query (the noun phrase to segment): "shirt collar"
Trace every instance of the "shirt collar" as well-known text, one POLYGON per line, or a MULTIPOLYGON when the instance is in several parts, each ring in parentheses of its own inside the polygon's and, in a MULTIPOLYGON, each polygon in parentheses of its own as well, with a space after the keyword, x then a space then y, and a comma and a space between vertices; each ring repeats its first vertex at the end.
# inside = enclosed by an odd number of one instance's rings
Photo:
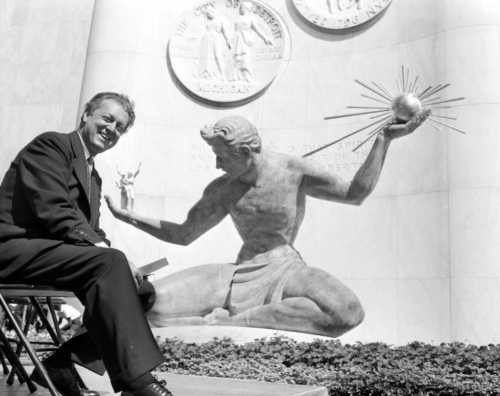
POLYGON ((91 157, 93 161, 93 158, 89 151, 87 146, 84 141, 82 136, 80 130, 77 131, 79 137, 82 144, 83 149, 85 158, 87 161, 88 162, 91 157))

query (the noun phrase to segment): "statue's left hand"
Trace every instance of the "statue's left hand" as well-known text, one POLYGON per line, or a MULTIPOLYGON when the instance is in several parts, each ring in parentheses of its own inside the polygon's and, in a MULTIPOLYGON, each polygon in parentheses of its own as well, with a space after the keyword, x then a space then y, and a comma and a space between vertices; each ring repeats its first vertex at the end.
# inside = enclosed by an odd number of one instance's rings
POLYGON ((432 110, 423 110, 417 114, 405 123, 394 123, 389 125, 383 130, 384 136, 390 139, 390 140, 404 136, 409 134, 416 130, 429 116, 432 110))
POLYGON ((111 198, 110 196, 106 195, 104 197, 109 209, 115 218, 123 218, 125 215, 126 213, 127 212, 117 206, 111 198))

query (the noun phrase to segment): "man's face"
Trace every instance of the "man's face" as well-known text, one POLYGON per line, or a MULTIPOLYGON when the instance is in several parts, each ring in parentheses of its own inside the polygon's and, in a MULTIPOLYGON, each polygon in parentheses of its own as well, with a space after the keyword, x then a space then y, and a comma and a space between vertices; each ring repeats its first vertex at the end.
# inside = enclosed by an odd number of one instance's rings
POLYGON ((222 170, 227 173, 231 176, 236 177, 240 176, 249 170, 251 166, 251 160, 250 155, 246 155, 245 153, 241 152, 234 148, 229 147, 222 143, 216 143, 212 145, 212 149, 216 157, 216 168, 222 170))
POLYGON ((117 143, 121 135, 126 132, 129 121, 129 117, 127 113, 120 103, 112 99, 105 99, 100 104, 91 114, 83 114, 84 125, 82 131, 82 137, 91 155, 94 156, 111 148, 117 143))

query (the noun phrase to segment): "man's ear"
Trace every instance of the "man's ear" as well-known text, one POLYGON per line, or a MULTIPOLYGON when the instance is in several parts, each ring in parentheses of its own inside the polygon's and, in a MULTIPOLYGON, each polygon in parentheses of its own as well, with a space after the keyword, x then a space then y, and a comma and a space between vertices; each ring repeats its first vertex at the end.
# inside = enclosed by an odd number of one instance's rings
POLYGON ((81 118, 81 121, 85 123, 87 121, 88 117, 89 116, 87 111, 84 111, 81 118))
POLYGON ((246 156, 249 156, 251 152, 251 148, 247 145, 243 145, 239 147, 239 152, 246 156))

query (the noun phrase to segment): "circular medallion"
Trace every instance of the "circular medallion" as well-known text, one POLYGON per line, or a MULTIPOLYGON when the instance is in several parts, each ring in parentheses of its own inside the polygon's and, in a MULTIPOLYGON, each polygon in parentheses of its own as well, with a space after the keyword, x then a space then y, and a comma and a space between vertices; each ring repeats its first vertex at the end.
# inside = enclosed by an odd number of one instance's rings
POLYGON ((293 0, 295 7, 304 18, 313 24, 322 28, 338 30, 351 28, 362 24, 370 20, 379 14, 390 5, 391 0, 293 0))
POLYGON ((262 92, 274 79, 288 54, 288 35, 284 25, 278 14, 268 6, 256 0, 209 0, 201 3, 192 9, 183 13, 174 34, 169 40, 168 53, 171 68, 179 81, 189 93, 200 99, 217 104, 237 104, 246 101, 262 92))

